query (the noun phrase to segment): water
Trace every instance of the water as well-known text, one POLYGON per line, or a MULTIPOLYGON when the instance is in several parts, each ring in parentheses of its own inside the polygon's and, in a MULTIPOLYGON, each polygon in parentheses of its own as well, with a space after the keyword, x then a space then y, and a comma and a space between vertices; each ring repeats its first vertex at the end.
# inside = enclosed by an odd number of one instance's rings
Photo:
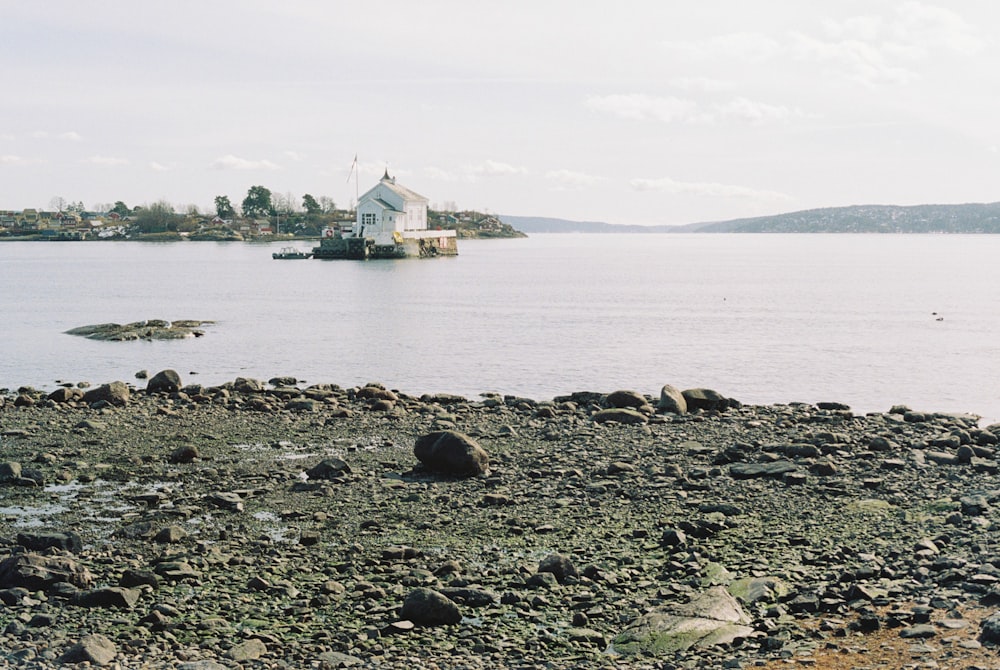
POLYGON ((665 382, 681 388, 706 386, 750 404, 839 400, 859 412, 884 411, 897 402, 925 411, 969 412, 1000 418, 1000 236, 844 235, 535 235, 526 240, 462 240, 459 257, 420 261, 273 261, 269 255, 283 244, 90 242, 0 242, 0 387, 54 388, 57 382, 132 380, 137 370, 177 369, 185 383, 215 384, 245 376, 267 379, 279 375, 349 386, 376 380, 407 393, 445 392, 474 397, 488 390, 541 399, 580 390, 611 391, 622 387, 656 395, 665 382), (64 334, 69 328, 104 322, 122 323, 154 318, 215 320, 202 338, 165 342, 98 342, 64 334))

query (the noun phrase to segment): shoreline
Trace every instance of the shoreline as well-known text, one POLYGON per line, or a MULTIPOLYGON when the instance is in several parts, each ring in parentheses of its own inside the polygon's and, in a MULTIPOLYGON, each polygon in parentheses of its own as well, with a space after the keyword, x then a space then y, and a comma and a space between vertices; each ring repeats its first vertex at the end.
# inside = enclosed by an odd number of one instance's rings
POLYGON ((690 411, 667 410, 670 400, 629 392, 571 394, 543 401, 493 394, 474 400, 447 394, 409 396, 373 384, 346 389, 322 384, 299 388, 294 379, 238 380, 214 387, 185 386, 161 372, 142 389, 119 382, 0 403, 0 581, 0 647, 15 667, 52 667, 78 653, 126 667, 372 667, 564 668, 785 667, 787 660, 817 664, 837 658, 868 666, 886 652, 944 665, 995 664, 990 618, 1000 597, 1000 554, 996 550, 1000 426, 979 427, 970 416, 904 411, 858 416, 838 403, 747 406, 710 392, 680 394, 690 411), (416 457, 415 442, 441 430, 464 434, 488 455, 490 469, 477 477, 436 472, 416 457), (641 633, 654 622, 687 615, 708 597, 725 599, 734 609, 730 639, 641 633), (59 577, 22 587, 10 562, 33 555, 59 577), (411 600, 431 591, 446 620, 421 619, 411 600))

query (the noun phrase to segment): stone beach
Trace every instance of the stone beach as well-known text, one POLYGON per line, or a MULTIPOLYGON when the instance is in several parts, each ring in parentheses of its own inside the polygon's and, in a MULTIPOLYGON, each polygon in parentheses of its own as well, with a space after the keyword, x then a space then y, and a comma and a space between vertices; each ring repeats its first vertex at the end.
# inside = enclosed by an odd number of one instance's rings
POLYGON ((410 396, 373 384, 348 389, 283 377, 203 387, 165 369, 142 383, 67 384, 52 393, 25 388, 0 394, 0 667, 45 668, 77 663, 116 668, 650 668, 1000 668, 1000 555, 997 551, 1000 425, 980 427, 977 417, 918 411, 899 406, 861 417, 839 403, 746 406, 709 389, 583 392, 543 401, 495 394, 410 396))

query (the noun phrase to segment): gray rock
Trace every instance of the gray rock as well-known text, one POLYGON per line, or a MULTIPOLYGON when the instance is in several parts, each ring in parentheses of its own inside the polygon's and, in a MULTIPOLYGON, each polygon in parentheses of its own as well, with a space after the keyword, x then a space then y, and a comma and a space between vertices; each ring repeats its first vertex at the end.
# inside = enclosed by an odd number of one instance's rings
POLYGON ((61 404, 78 401, 83 399, 84 394, 82 390, 77 388, 71 388, 62 387, 50 393, 47 397, 48 400, 61 404))
POLYGON ((790 461, 779 460, 766 463, 735 463, 730 466, 730 475, 736 479, 746 479, 764 477, 781 477, 786 474, 797 470, 796 464, 790 461))
POLYGON ((267 653, 266 645, 260 640, 255 638, 251 638, 234 646, 225 652, 226 657, 238 663, 256 660, 267 653))
POLYGON ((175 371, 171 369, 167 369, 156 374, 153 378, 148 381, 146 389, 147 393, 177 393, 182 387, 180 375, 175 371))
POLYGON ((306 475, 311 479, 316 480, 334 480, 351 473, 351 468, 346 462, 338 458, 327 458, 306 471, 306 475))
POLYGON ((245 394, 262 393, 265 391, 265 384, 258 379, 238 377, 233 383, 233 388, 236 392, 245 394))
POLYGON ((12 483, 22 477, 22 467, 19 462, 7 461, 9 462, 0 463, 0 484, 12 483))
POLYGON ((561 554, 554 553, 545 557, 540 561, 537 572, 542 573, 549 573, 553 574, 559 583, 563 583, 569 578, 578 576, 578 572, 572 561, 567 557, 561 554))
POLYGON ((85 567, 78 564, 70 558, 59 556, 46 556, 30 553, 12 555, 0 563, 0 588, 23 587, 32 590, 45 590, 59 582, 66 582, 78 587, 85 588, 90 586, 94 580, 92 573, 85 567))
POLYGON ((116 645, 108 638, 99 634, 92 634, 84 637, 59 658, 60 663, 81 663, 88 662, 98 666, 104 666, 110 664, 118 654, 116 645))
POLYGON ((981 627, 979 639, 980 642, 992 644, 1000 644, 1000 612, 997 612, 982 620, 980 625, 981 627))
POLYGON ((608 394, 605 400, 607 404, 613 408, 639 408, 648 404, 646 398, 641 394, 637 392, 628 390, 619 390, 608 394))
POLYGON ((593 420, 597 423, 602 423, 613 422, 625 424, 643 424, 648 423, 649 419, 646 415, 634 409, 626 408, 608 408, 596 412, 593 416, 593 420))
POLYGON ((441 593, 427 588, 418 588, 411 592, 404 601, 400 614, 401 618, 408 620, 419 626, 433 626, 459 623, 462 618, 458 605, 441 593))
POLYGON ((656 656, 665 656, 694 647, 703 648, 731 644, 735 639, 749 637, 754 631, 749 625, 750 620, 734 597, 722 586, 709 589, 685 604, 670 604, 640 617, 627 626, 625 630, 615 638, 608 650, 611 654, 630 655, 650 654, 656 656))
POLYGON ((730 401, 720 393, 710 389, 698 388, 683 390, 682 394, 686 402, 689 411, 695 411, 699 410, 710 411, 722 411, 726 409, 730 406, 730 401))
POLYGON ((106 587, 87 591, 77 594, 76 600, 77 604, 83 607, 116 608, 121 609, 133 609, 139 600, 140 593, 138 589, 119 587, 106 587))
POLYGON ((131 395, 130 389, 126 383, 120 381, 116 381, 90 389, 84 393, 82 400, 88 404, 92 404, 100 402, 104 402, 114 406, 123 407, 127 405, 130 399, 131 395))
POLYGON ((73 532, 23 532, 17 534, 17 543, 30 551, 36 551, 40 552, 50 548, 58 548, 74 553, 79 553, 83 546, 80 536, 73 532))
POLYGON ((417 439, 414 448, 414 455, 426 467, 431 470, 448 474, 466 476, 485 475, 489 469, 489 455, 470 437, 460 432, 448 430, 429 433, 417 439))
POLYGON ((661 412, 677 414, 685 414, 687 411, 687 402, 682 392, 678 389, 670 385, 664 385, 661 389, 659 401, 657 407, 661 412))

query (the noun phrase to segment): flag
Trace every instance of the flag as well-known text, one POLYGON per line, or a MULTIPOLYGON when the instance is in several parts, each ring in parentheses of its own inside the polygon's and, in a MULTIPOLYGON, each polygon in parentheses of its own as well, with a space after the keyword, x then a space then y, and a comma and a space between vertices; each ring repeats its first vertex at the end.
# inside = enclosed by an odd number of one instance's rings
POLYGON ((349 182, 351 177, 354 173, 357 168, 357 154, 355 154, 350 170, 348 175, 347 182, 349 182))

